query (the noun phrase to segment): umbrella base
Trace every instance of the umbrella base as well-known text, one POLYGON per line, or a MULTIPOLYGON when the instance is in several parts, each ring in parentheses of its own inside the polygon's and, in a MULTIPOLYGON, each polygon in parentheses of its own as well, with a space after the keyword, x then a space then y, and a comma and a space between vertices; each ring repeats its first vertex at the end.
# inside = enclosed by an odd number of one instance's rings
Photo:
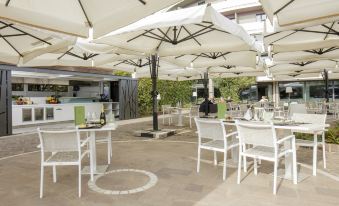
POLYGON ((154 138, 156 139, 165 138, 169 136, 175 135, 177 132, 177 130, 175 129, 161 129, 157 131, 155 131, 152 129, 146 129, 144 130, 135 131, 134 133, 134 136, 141 137, 154 138))

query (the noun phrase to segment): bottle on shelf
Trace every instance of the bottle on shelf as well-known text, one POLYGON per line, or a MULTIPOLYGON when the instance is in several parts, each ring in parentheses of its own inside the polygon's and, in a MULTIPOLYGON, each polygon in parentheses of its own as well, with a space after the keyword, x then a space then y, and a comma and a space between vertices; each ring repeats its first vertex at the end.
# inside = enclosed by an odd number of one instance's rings
POLYGON ((102 126, 106 124, 106 118, 104 110, 104 106, 102 106, 102 110, 100 116, 100 123, 102 126))

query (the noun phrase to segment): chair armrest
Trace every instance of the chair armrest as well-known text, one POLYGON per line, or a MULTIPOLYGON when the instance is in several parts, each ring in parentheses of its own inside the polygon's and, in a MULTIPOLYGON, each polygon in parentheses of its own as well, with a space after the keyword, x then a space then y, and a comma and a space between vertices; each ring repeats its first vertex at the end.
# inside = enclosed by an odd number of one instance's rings
POLYGON ((231 136, 236 135, 239 133, 236 131, 231 133, 230 133, 226 135, 226 139, 227 138, 231 136))
POLYGON ((84 140, 83 140, 80 146, 81 147, 85 146, 88 142, 89 144, 90 137, 88 137, 84 140))
POLYGON ((290 139, 295 138, 295 135, 291 135, 287 136, 283 138, 278 140, 277 143, 278 144, 280 144, 290 139))

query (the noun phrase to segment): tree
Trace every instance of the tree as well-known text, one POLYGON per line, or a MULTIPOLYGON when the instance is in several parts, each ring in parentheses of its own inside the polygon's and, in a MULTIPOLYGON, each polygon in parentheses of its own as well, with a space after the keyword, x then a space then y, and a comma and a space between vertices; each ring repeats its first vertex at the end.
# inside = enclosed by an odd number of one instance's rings
POLYGON ((215 87, 219 88, 222 97, 223 96, 225 98, 230 97, 235 101, 239 101, 240 99, 240 92, 253 84, 255 84, 255 77, 239 77, 235 78, 220 78, 214 79, 215 87))

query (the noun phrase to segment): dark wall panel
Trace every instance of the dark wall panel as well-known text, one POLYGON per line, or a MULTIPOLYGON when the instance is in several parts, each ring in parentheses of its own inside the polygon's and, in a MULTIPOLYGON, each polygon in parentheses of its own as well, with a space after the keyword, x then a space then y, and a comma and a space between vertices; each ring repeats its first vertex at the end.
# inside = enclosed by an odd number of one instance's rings
POLYGON ((0 68, 0 136, 3 136, 12 134, 12 103, 11 98, 12 94, 11 83, 11 71, 9 70, 5 70, 0 68))
POLYGON ((119 80, 119 105, 120 111, 119 118, 120 120, 137 118, 138 112, 138 98, 137 100, 138 92, 138 81, 136 80, 119 80))

